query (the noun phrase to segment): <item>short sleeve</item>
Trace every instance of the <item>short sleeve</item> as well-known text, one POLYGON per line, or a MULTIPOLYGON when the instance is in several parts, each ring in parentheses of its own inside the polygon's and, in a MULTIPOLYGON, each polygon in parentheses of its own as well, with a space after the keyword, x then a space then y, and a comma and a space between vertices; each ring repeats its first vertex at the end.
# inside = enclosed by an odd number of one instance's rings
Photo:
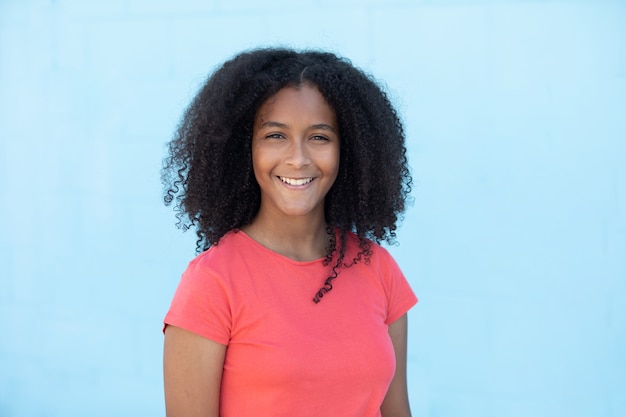
POLYGON ((187 269, 183 274, 174 296, 169 310, 164 320, 164 326, 173 325, 192 332, 221 344, 227 345, 230 339, 232 320, 228 287, 225 282, 209 270, 202 266, 197 258, 189 264, 187 269))
POLYGON ((410 285, 402 272, 396 262, 386 249, 380 247, 381 251, 381 267, 383 283, 386 292, 388 305, 387 316, 385 323, 389 325, 398 319, 417 303, 418 299, 411 288, 410 285))

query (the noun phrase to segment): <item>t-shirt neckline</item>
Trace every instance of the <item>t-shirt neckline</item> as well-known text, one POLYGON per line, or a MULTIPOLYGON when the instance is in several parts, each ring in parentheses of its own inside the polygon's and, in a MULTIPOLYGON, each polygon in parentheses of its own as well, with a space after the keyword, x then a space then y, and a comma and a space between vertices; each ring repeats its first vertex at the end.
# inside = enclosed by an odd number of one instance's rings
POLYGON ((241 229, 237 229, 232 232, 235 234, 241 234, 248 243, 249 245, 253 246, 259 250, 268 254, 281 260, 298 266, 317 265, 321 264, 327 258, 323 257, 308 261, 301 261, 295 260, 279 253, 263 245, 254 239, 241 229))

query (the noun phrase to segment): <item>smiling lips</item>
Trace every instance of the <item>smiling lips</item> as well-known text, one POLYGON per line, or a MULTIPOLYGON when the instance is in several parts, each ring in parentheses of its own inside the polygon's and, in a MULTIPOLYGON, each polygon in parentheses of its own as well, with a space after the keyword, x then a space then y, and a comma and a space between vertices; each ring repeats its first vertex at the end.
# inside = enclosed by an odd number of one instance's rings
POLYGON ((305 185, 311 182, 315 178, 300 178, 300 179, 284 177, 279 176, 278 178, 284 183, 289 185, 296 186, 300 186, 305 185))

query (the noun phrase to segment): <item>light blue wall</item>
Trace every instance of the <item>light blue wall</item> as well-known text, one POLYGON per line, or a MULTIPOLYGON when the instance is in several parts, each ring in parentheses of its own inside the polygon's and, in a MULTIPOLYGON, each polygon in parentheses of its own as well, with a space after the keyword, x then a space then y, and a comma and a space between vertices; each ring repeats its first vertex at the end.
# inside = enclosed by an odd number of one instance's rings
POLYGON ((481 417, 626 416, 626 3, 605 1, 269 0, 170 1, 166 0, 52 1, 4 0, 0 2, 0 374, 0 416, 163 416, 161 364, 161 321, 183 268, 194 253, 194 236, 175 230, 173 214, 160 203, 159 169, 165 146, 185 105, 208 72, 240 49, 277 43, 300 47, 316 46, 337 51, 385 81, 406 122, 416 199, 400 231, 399 246, 391 248, 421 300, 410 316, 409 386, 414 416, 481 417))

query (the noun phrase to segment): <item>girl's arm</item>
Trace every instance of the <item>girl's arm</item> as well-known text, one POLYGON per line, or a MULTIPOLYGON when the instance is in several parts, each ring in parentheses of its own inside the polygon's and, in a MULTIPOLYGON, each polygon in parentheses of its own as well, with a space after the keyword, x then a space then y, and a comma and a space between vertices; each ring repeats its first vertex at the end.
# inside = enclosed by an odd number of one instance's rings
POLYGON ((381 406, 381 413, 382 417, 411 417, 408 395, 406 374, 407 358, 407 315, 405 314, 390 325, 388 329, 394 349, 396 358, 396 371, 384 400, 381 406))
POLYGON ((166 411, 166 417, 219 417, 219 409, 220 389, 226 346, 175 326, 168 325, 165 330, 164 351, 164 380, 166 411))

